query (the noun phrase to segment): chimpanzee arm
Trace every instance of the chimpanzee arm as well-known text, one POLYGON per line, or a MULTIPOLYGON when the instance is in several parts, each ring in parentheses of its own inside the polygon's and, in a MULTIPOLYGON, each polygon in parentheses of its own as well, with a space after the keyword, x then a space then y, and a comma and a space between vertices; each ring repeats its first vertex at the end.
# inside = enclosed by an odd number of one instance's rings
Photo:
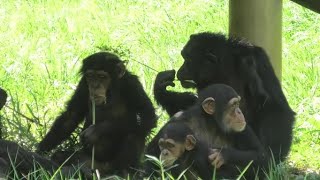
POLYGON ((195 153, 194 156, 194 166, 197 173, 198 171, 198 174, 202 179, 207 180, 212 179, 213 173, 213 169, 210 164, 207 158, 208 153, 209 155, 208 146, 203 143, 199 141, 197 147, 198 148, 195 153))
POLYGON ((158 142, 160 138, 161 133, 161 129, 157 134, 157 135, 153 137, 153 138, 148 144, 146 148, 145 153, 146 155, 155 156, 158 158, 158 157, 160 154, 160 149, 158 145, 158 142))
POLYGON ((52 174, 60 168, 61 168, 61 172, 63 176, 68 177, 71 175, 84 175, 89 178, 92 174, 84 167, 79 168, 71 166, 65 166, 61 167, 57 164, 53 161, 45 158, 36 153, 27 150, 19 146, 17 143, 5 140, 0 140, 0 161, 2 160, 2 164, 0 162, 0 176, 2 168, 9 169, 13 164, 15 168, 15 173, 18 173, 18 177, 20 174, 27 174, 35 170, 34 167, 39 166, 52 174), (81 174, 78 173, 81 172, 81 174))
POLYGON ((43 152, 50 151, 63 141, 68 138, 78 125, 84 119, 85 115, 88 111, 88 88, 86 87, 86 83, 84 78, 82 78, 74 94, 70 100, 67 105, 67 110, 60 115, 54 122, 52 127, 42 141, 38 144, 38 151, 43 152))
POLYGON ((152 128, 156 127, 157 123, 157 117, 155 113, 155 110, 152 103, 143 88, 143 87, 136 76, 132 75, 130 75, 123 84, 126 84, 126 88, 122 90, 125 91, 126 98, 128 101, 128 105, 129 111, 135 111, 137 117, 138 129, 135 129, 135 133, 140 134, 144 137, 145 137, 150 133, 152 128))
POLYGON ((197 98, 193 93, 186 92, 182 93, 175 92, 171 91, 167 91, 166 88, 168 86, 174 86, 174 85, 173 81, 175 76, 175 72, 174 70, 170 70, 168 71, 164 71, 159 73, 156 78, 154 86, 154 93, 155 99, 157 102, 159 104, 165 109, 170 116, 171 117, 172 116, 179 111, 187 109, 189 107, 194 104, 197 98))
POLYGON ((266 165, 266 159, 267 154, 266 154, 263 146, 255 134, 249 126, 247 125, 244 131, 235 134, 234 139, 234 148, 227 148, 222 150, 222 154, 225 159, 227 164, 233 164, 246 166, 247 165, 252 161, 254 166, 258 166, 263 167, 266 165))
POLYGON ((33 170, 35 165, 35 161, 37 163, 43 168, 48 171, 52 171, 57 169, 58 165, 51 161, 35 153, 26 150, 19 146, 17 143, 5 140, 0 140, 0 157, 2 158, 10 164, 12 161, 17 169, 16 170, 20 173, 26 173, 26 174, 33 170))

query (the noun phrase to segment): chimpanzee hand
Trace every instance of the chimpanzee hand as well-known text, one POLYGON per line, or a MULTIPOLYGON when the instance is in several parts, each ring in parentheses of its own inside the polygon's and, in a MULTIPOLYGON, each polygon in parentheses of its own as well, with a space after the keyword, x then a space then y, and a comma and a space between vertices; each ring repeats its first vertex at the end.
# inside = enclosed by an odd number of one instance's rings
POLYGON ((161 92, 166 91, 166 87, 169 86, 175 87, 174 86, 176 85, 173 82, 173 81, 175 77, 175 70, 166 70, 168 71, 163 71, 159 73, 158 74, 155 81, 154 87, 154 91, 157 92, 161 92))
POLYGON ((208 158, 209 158, 209 162, 218 169, 219 168, 226 162, 224 157, 223 156, 223 149, 210 149, 210 154, 208 158))
POLYGON ((89 145, 89 144, 91 145, 96 143, 97 142, 98 142, 99 137, 101 133, 99 133, 98 127, 96 125, 92 125, 90 126, 83 131, 80 135, 81 142, 85 145, 89 145))

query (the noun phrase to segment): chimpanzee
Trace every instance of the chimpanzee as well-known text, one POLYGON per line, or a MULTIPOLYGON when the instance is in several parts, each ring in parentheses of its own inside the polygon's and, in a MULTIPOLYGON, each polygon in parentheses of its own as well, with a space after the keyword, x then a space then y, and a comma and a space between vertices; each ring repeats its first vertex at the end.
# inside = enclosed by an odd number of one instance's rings
POLYGON ((76 167, 66 166, 60 167, 59 165, 52 161, 43 157, 36 153, 27 150, 23 148, 16 143, 11 141, 4 140, 0 140, 0 178, 6 178, 10 177, 11 178, 15 177, 15 178, 24 176, 31 172, 35 172, 35 170, 39 170, 41 168, 52 174, 59 170, 64 177, 63 178, 71 177, 84 178, 89 178, 90 180, 92 174, 90 169, 85 167, 76 167))
MULTIPOLYGON (((184 123, 194 132, 196 138, 201 142, 206 143, 207 153, 201 153, 207 156, 204 158, 198 153, 191 158, 197 159, 202 158, 199 163, 194 162, 196 166, 200 163, 201 167, 198 174, 207 174, 206 171, 212 169, 212 167, 204 165, 209 162, 217 168, 217 177, 230 178, 236 178, 240 173, 237 169, 243 170, 252 160, 253 162, 247 173, 246 177, 250 179, 255 177, 255 171, 266 167, 265 152, 264 148, 253 131, 250 126, 247 125, 243 114, 239 107, 241 98, 231 87, 223 84, 213 84, 204 89, 199 92, 198 98, 194 105, 190 107, 186 110, 178 113, 171 118, 169 122, 165 125, 150 143, 147 148, 146 153, 148 154, 157 156, 163 153, 162 151, 157 149, 157 142, 161 144, 164 132, 166 132, 167 126, 175 122, 184 123)), ((182 136, 183 134, 178 127, 176 131, 173 135, 168 135, 168 137, 178 136, 182 136)), ((147 167, 147 171, 149 172, 151 168, 147 167)), ((210 179, 212 178, 203 178, 208 176, 201 177, 204 179, 210 179)))
POLYGON ((125 67, 124 62, 115 55, 108 52, 97 52, 85 58, 80 72, 82 76, 75 92, 68 104, 66 109, 55 121, 51 129, 40 143, 38 147, 38 151, 43 152, 50 151, 67 138, 73 132, 80 122, 85 119, 84 128, 81 134, 81 139, 84 145, 83 150, 87 156, 91 156, 92 144, 95 148, 95 162, 106 164, 112 171, 111 173, 119 172, 121 174, 130 170, 130 167, 136 167, 144 150, 145 140, 152 128, 156 126, 157 117, 153 106, 137 77, 129 72, 125 67), (92 125, 92 114, 91 101, 95 102, 96 125, 92 125))
POLYGON ((198 140, 195 136, 192 130, 182 121, 176 121, 172 120, 164 126, 160 132, 158 143, 158 147, 156 155, 159 155, 160 159, 163 163, 163 167, 170 169, 170 173, 175 177, 177 177, 183 173, 187 169, 189 170, 184 173, 187 179, 197 179, 197 175, 198 176, 203 179, 212 179, 213 172, 210 164, 208 160, 209 151, 209 147, 204 143, 198 140))
MULTIPOLYGON (((177 77, 183 87, 187 88, 194 87, 199 91, 211 84, 217 83, 221 83, 229 85, 235 89, 240 95, 242 99, 241 107, 248 123, 252 128, 267 151, 273 153, 274 160, 278 163, 286 158, 290 149, 292 141, 292 131, 295 117, 295 113, 290 107, 283 92, 265 51, 260 47, 252 45, 242 40, 235 38, 227 38, 221 34, 206 32, 191 35, 189 40, 181 52, 184 62, 178 71, 177 77)), ((155 99, 171 116, 178 111, 183 110, 195 103, 197 98, 194 94, 185 92, 181 93, 166 90, 166 86, 174 86, 175 70, 160 72, 157 76, 154 87, 155 99)))

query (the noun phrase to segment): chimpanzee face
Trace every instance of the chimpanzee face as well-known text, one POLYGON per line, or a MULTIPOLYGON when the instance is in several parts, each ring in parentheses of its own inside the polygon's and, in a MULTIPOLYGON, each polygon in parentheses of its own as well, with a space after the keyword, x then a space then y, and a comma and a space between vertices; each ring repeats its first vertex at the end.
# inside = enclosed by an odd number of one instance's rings
POLYGON ((184 58, 184 62, 178 71, 177 76, 181 84, 185 88, 195 88, 193 87, 201 88, 205 87, 213 82, 219 83, 222 76, 221 72, 221 68, 217 68, 220 66, 217 57, 212 53, 203 49, 199 49, 203 47, 198 47, 195 43, 190 40, 186 45, 181 52, 182 57, 184 58))
POLYGON ((185 152, 194 149, 194 148, 196 144, 196 140, 194 136, 190 134, 191 135, 186 135, 184 142, 180 142, 173 139, 165 134, 162 138, 159 139, 158 144, 160 151, 161 151, 160 155, 160 159, 163 163, 164 168, 165 167, 169 167, 173 165, 175 161, 179 159, 185 152))
POLYGON ((202 109, 209 115, 211 115, 213 121, 215 121, 218 127, 223 131, 227 133, 232 132, 240 132, 244 130, 246 126, 245 118, 240 108, 240 102, 241 98, 232 87, 224 84, 213 84, 200 91, 199 94, 198 101, 201 102, 202 109))
POLYGON ((226 131, 229 132, 229 131, 236 132, 240 132, 244 130, 246 125, 246 122, 243 114, 239 106, 240 106, 240 100, 241 100, 240 96, 230 99, 224 112, 222 117, 224 118, 222 120, 226 131))
POLYGON ((166 167, 172 166, 176 160, 180 157, 181 157, 185 150, 184 145, 185 144, 175 142, 173 139, 170 139, 160 138, 158 144, 160 151, 161 151, 160 158, 163 162, 163 166, 166 167))
POLYGON ((80 71, 88 87, 90 100, 94 100, 96 105, 100 105, 106 103, 107 97, 107 92, 111 87, 111 82, 114 86, 114 84, 121 80, 121 78, 126 74, 125 62, 120 60, 116 55, 106 52, 100 52, 93 54, 84 59, 83 64, 80 71))
POLYGON ((90 100, 94 100, 96 105, 100 105, 104 103, 106 103, 106 94, 111 82, 111 79, 110 74, 102 70, 89 70, 84 73, 85 77, 88 87, 90 100))

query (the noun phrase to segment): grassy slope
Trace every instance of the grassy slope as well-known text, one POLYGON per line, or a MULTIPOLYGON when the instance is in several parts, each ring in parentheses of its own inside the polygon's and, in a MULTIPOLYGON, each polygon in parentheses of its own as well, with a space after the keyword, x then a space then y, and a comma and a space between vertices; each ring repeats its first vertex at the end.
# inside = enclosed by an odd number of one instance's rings
MULTIPOLYGON (((139 76, 148 94, 152 97, 152 85, 156 72, 134 61, 138 61, 147 64, 158 71, 169 69, 178 68, 182 61, 179 51, 192 33, 203 31, 210 31, 227 33, 228 21, 228 0, 219 0, 211 1, 205 0, 167 1, 163 0, 159 1, 138 0, 132 1, 120 0, 72 1, 63 0, 57 1, 36 1, 32 2, 24 1, 19 2, 0 0, 0 66, 0 85, 11 93, 9 106, 35 120, 35 122, 30 122, 8 108, 4 109, 2 120, 6 127, 3 131, 6 138, 17 141, 29 147, 34 147, 35 143, 39 141, 72 93, 78 80, 77 71, 81 64, 81 60, 101 46, 115 47, 124 53, 124 59, 135 60, 129 62, 128 68, 139 76)), ((320 51, 320 29, 319 16, 288 1, 284 1, 283 66, 283 88, 293 109, 298 113, 293 146, 290 161, 294 166, 315 170, 320 168, 320 139, 320 117, 319 113, 320 103, 319 81, 320 51)), ((163 114, 159 108, 158 114, 163 114)))
POLYGON ((320 15, 311 12, 293 3, 285 3, 283 34, 283 86, 290 104, 297 114, 297 120, 295 128, 294 144, 292 150, 290 159, 294 166, 317 169, 320 170, 320 110, 320 92, 319 88, 320 62, 320 15))

